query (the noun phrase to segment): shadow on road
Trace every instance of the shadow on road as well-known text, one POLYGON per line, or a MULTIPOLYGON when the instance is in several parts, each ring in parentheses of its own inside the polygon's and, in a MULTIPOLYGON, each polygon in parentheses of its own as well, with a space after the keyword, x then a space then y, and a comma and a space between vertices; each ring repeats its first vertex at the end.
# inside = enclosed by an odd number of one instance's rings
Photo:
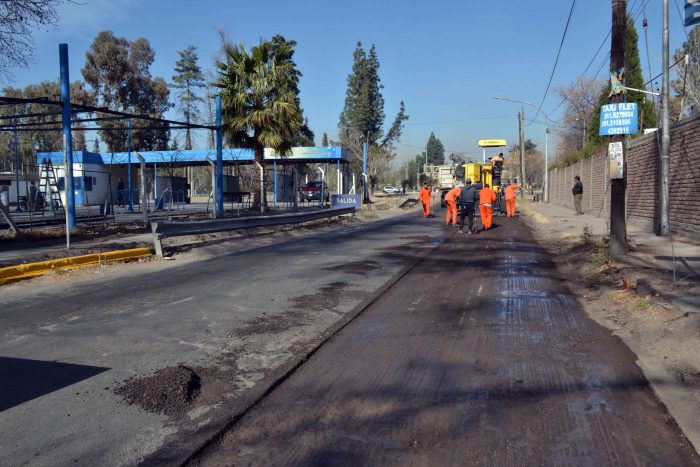
POLYGON ((105 371, 109 370, 109 368, 16 358, 0 357, 0 379, 3 383, 0 387, 0 412, 92 377, 105 371))

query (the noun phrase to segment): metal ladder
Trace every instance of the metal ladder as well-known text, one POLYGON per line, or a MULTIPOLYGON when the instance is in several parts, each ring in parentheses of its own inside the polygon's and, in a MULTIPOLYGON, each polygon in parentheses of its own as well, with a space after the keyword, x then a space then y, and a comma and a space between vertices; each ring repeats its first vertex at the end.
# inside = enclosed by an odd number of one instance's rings
POLYGON ((54 216, 58 211, 58 213, 65 216, 65 210, 61 198, 54 167, 51 160, 46 160, 42 163, 41 172, 40 191, 43 192, 47 203, 54 213, 54 216))

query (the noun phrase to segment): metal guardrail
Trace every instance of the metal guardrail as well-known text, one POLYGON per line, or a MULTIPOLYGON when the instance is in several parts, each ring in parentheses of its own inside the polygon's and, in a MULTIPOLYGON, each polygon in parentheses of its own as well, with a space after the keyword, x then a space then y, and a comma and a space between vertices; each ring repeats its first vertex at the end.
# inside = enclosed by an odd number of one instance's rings
POLYGON ((181 236, 221 232, 254 228, 294 224, 299 224, 312 221, 356 213, 356 208, 352 207, 335 208, 301 213, 291 213, 267 216, 261 216, 189 222, 181 222, 163 221, 151 222, 155 251, 158 256, 163 256, 162 240, 166 238, 181 236))

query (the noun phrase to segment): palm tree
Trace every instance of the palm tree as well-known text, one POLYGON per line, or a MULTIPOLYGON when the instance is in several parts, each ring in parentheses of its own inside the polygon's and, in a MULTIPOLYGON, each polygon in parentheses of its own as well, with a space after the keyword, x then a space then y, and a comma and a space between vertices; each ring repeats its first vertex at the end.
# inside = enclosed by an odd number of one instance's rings
MULTIPOLYGON (((252 149, 258 163, 263 165, 265 148, 271 148, 278 154, 290 154, 298 133, 303 124, 303 120, 298 97, 298 82, 300 74, 292 60, 294 42, 279 40, 272 42, 263 41, 249 51, 241 45, 224 44, 225 62, 217 62, 218 78, 214 84, 221 89, 224 130, 227 141, 231 146, 252 149)), ((260 179, 256 176, 253 206, 267 206, 266 200, 260 197, 260 179)))

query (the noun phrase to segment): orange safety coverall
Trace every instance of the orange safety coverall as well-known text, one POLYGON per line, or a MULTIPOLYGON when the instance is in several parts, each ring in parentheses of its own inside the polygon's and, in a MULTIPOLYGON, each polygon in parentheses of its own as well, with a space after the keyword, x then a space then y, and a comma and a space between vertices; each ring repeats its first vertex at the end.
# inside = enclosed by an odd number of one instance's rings
POLYGON ((480 210, 481 218, 484 229, 490 229, 492 225, 492 203, 496 201, 496 193, 490 188, 484 188, 481 189, 479 193, 480 199, 480 210))
POLYGON ((422 204, 424 217, 426 217, 430 215, 431 191, 431 189, 423 187, 420 192, 419 197, 422 204))
POLYGON ((461 192, 461 188, 457 187, 449 191, 445 196, 445 202, 447 209, 446 221, 446 225, 450 225, 450 216, 452 225, 456 225, 457 221, 457 209, 456 202, 461 192))
POLYGON ((506 202, 507 217, 515 217, 516 209, 515 204, 516 206, 516 198, 515 189, 522 189, 522 186, 510 185, 504 189, 505 194, 506 202))

